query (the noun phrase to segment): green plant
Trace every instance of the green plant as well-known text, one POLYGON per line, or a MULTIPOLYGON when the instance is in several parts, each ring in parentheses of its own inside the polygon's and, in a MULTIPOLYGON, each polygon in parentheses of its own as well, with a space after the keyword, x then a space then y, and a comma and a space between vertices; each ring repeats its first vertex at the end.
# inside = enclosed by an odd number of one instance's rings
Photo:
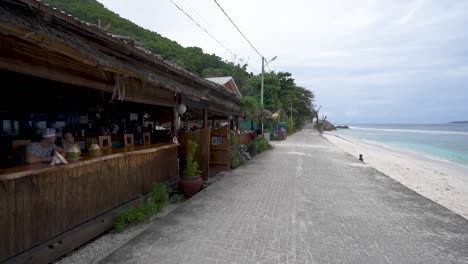
POLYGON ((230 133, 230 146, 233 147, 238 145, 239 144, 239 140, 238 136, 235 132, 231 130, 230 133))
POLYGON ((238 153, 233 153, 231 156, 231 168, 234 169, 238 167, 242 164, 242 160, 240 158, 237 154, 238 153))
POLYGON ((270 146, 267 140, 263 138, 257 138, 259 139, 255 139, 254 142, 257 153, 260 153, 270 148, 270 146))
POLYGON ((257 151, 257 145, 255 141, 251 141, 248 145, 248 151, 251 157, 252 157, 256 156, 258 152, 257 151))
POLYGON ((199 168, 198 162, 193 160, 195 154, 196 148, 197 150, 198 145, 195 141, 191 140, 187 140, 186 152, 186 156, 185 167, 183 171, 183 175, 185 179, 190 179, 198 177, 201 172, 199 168))
POLYGON ((178 203, 182 203, 187 199, 182 195, 184 194, 176 194, 175 196, 174 194, 175 200, 175 202, 178 203))
POLYGON ((114 226, 116 230, 120 231, 124 229, 126 225, 134 222, 139 222, 151 215, 155 213, 160 211, 167 202, 169 198, 170 189, 163 183, 159 183, 154 185, 146 200, 134 207, 119 212, 119 217, 117 221, 114 226))
POLYGON ((239 139, 237 135, 234 131, 231 131, 230 134, 230 160, 231 168, 234 169, 238 167, 242 164, 242 161, 237 150, 238 148, 239 143, 239 139))

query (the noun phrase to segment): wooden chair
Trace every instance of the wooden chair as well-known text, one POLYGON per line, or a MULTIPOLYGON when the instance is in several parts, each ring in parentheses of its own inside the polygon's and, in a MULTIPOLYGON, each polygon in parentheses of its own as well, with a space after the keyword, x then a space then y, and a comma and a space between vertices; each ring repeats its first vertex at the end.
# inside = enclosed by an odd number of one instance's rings
POLYGON ((127 147, 133 147, 134 145, 134 135, 132 134, 124 134, 124 146, 127 147))
POLYGON ((151 139, 150 132, 144 132, 143 134, 142 132, 143 138, 143 145, 150 145, 151 143, 151 139))
POLYGON ((101 150, 112 149, 112 143, 111 136, 110 135, 106 136, 98 136, 99 146, 101 150))
POLYGON ((10 162, 21 163, 25 161, 25 155, 26 147, 30 142, 31 144, 31 140, 13 140, 12 143, 12 148, 10 154, 8 158, 10 162))

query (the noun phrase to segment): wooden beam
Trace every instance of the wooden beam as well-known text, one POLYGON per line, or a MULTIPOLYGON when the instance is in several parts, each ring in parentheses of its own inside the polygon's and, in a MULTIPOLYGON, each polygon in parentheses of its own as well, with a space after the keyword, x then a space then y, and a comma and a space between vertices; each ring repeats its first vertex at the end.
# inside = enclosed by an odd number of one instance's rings
POLYGON ((207 128, 208 126, 208 111, 207 109, 203 109, 203 129, 207 128))
POLYGON ((58 71, 57 69, 44 66, 40 65, 30 65, 32 64, 21 60, 16 60, 9 58, 0 58, 0 68, 7 70, 37 77, 57 81, 74 85, 102 90, 112 92, 114 87, 113 84, 92 80, 88 79, 72 73, 58 71))
POLYGON ((172 131, 172 137, 177 137, 178 135, 178 130, 180 125, 179 122, 179 114, 177 110, 177 107, 174 107, 173 110, 172 131))

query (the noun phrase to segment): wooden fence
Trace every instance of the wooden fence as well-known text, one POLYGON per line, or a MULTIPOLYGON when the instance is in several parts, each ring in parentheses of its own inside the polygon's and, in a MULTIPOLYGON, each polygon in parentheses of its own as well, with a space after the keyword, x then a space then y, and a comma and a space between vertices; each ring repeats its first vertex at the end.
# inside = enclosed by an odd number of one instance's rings
POLYGON ((7 173, 0 170, 0 262, 4 261, 104 213, 109 211, 142 194, 149 192, 154 183, 163 181, 172 182, 178 180, 177 153, 177 144, 155 148, 147 147, 135 151, 120 153, 77 162, 67 165, 57 166, 46 169, 7 173))
POLYGON ((209 164, 210 168, 214 168, 228 170, 230 169, 230 130, 229 126, 226 126, 212 131, 211 135, 210 156, 210 160, 209 164))
POLYGON ((255 137, 255 133, 251 132, 249 133, 240 133, 242 134, 238 135, 239 141, 240 142, 238 143, 246 145, 253 141, 255 137))

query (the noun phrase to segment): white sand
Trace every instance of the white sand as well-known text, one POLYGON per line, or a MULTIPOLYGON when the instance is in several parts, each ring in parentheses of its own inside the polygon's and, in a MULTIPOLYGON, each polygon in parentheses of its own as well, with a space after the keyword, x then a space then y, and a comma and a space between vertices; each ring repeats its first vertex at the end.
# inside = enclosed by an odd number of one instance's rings
POLYGON ((440 160, 433 159, 407 151, 398 150, 379 144, 347 137, 325 134, 324 136, 332 143, 352 155, 358 158, 359 154, 363 154, 364 162, 420 194, 434 201, 460 215, 468 219, 468 166, 463 166, 440 160))

